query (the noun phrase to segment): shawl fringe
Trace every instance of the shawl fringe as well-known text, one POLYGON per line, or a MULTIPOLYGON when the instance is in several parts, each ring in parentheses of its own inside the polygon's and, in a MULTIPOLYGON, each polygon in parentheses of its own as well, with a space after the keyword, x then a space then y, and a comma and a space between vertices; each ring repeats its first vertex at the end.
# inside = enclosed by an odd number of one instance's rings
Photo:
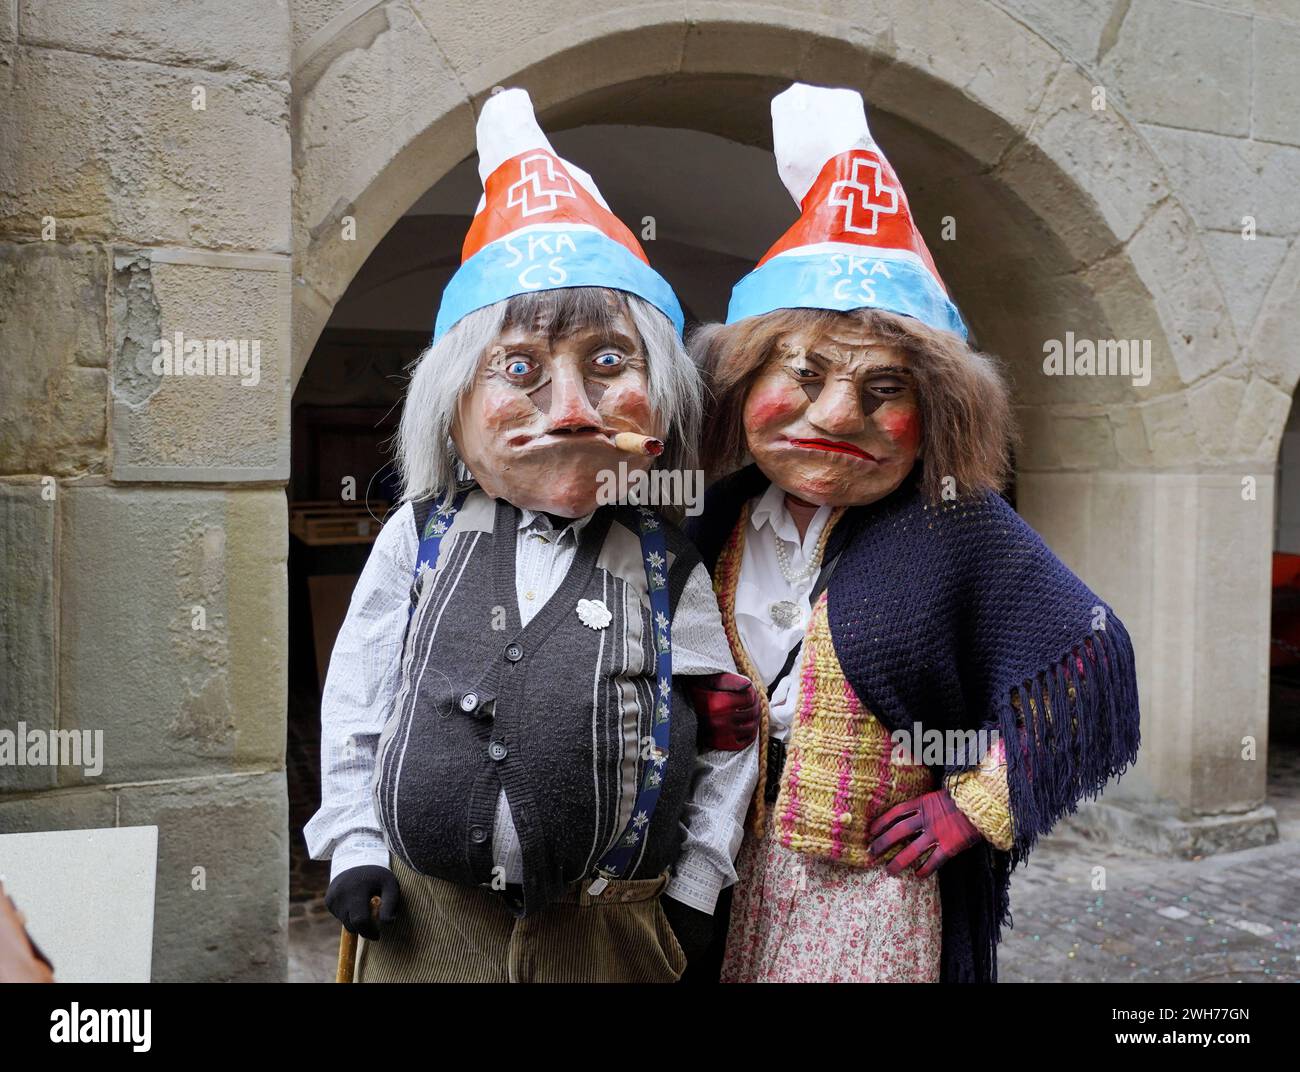
POLYGON ((1096 798, 1110 779, 1122 775, 1135 760, 1140 742, 1139 722, 1128 714, 1138 708, 1134 656, 1130 636, 1116 615, 1108 615, 1105 624, 1043 671, 1012 689, 1019 703, 1008 702, 1001 711, 999 730, 1007 747, 1007 771, 1013 818, 1012 867, 1024 861, 1040 836, 1046 835, 1062 817, 1075 813, 1082 798, 1096 798))

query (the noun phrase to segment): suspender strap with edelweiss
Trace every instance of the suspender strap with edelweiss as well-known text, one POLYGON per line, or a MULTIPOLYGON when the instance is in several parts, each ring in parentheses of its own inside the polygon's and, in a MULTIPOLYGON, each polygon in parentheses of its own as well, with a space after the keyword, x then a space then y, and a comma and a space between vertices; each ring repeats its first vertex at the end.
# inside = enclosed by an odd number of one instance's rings
POLYGON ((669 753, 672 694, 671 625, 667 579, 668 571, 666 544, 659 517, 650 509, 638 507, 641 552, 648 585, 655 639, 656 661, 656 685, 651 737, 642 739, 645 762, 631 817, 622 834, 596 865, 596 876, 587 891, 591 895, 601 894, 611 879, 619 878, 628 872, 648 830, 659 798, 669 753))

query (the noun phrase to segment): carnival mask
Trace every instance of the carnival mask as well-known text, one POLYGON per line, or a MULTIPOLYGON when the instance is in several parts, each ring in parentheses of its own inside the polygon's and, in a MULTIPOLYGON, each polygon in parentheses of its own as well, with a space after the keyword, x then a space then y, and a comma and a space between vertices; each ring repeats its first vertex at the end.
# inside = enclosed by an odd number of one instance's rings
POLYGON ((782 336, 766 364, 758 372, 744 402, 743 417, 748 448, 758 466, 771 481, 798 498, 816 505, 848 506, 872 503, 896 489, 912 469, 919 454, 921 424, 917 393, 905 355, 856 325, 845 322, 829 330, 812 328, 796 330, 782 336))
POLYGON ((486 493, 520 507, 567 517, 581 517, 595 510, 601 471, 614 470, 625 460, 629 469, 648 469, 662 444, 647 438, 663 434, 649 401, 645 351, 631 317, 620 311, 611 315, 606 328, 584 327, 554 338, 543 328, 508 324, 483 356, 470 390, 462 397, 451 433, 459 455, 486 493))

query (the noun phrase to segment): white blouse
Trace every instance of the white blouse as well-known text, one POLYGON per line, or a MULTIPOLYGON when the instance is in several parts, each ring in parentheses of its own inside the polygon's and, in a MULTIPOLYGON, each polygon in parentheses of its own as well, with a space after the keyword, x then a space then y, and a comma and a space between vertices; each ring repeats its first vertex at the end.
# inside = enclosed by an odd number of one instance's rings
MULTIPOLYGON (((736 594, 736 624, 742 641, 766 688, 780 671, 790 652, 802 642, 811 612, 810 596, 820 569, 805 570, 833 510, 831 506, 818 507, 801 541, 796 523, 786 507, 784 490, 773 483, 763 495, 752 501, 736 594), (790 601, 799 611, 791 625, 780 625, 773 618, 769 608, 778 601, 790 601), (777 541, 783 541, 792 574, 808 573, 807 577, 793 584, 782 573, 777 553, 777 541)), ((770 699, 769 736, 783 740, 788 736, 797 702, 802 652, 770 699)))

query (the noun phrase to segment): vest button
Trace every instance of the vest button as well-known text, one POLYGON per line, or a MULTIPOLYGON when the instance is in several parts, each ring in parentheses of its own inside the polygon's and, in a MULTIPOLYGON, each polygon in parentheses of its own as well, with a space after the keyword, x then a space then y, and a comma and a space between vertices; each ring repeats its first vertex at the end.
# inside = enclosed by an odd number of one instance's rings
POLYGON ((508 753, 508 748, 502 741, 491 741, 488 751, 491 758, 496 761, 500 761, 504 759, 508 753))
POLYGON ((487 832, 482 826, 474 826, 469 829, 470 840, 476 844, 481 844, 487 840, 487 832))
POLYGON ((512 642, 505 650, 505 655, 506 659, 513 663, 521 660, 523 656, 523 650, 521 646, 512 642))
POLYGON ((472 692, 468 692, 461 697, 460 702, 461 709, 466 712, 471 712, 475 710, 479 702, 478 696, 472 692))

